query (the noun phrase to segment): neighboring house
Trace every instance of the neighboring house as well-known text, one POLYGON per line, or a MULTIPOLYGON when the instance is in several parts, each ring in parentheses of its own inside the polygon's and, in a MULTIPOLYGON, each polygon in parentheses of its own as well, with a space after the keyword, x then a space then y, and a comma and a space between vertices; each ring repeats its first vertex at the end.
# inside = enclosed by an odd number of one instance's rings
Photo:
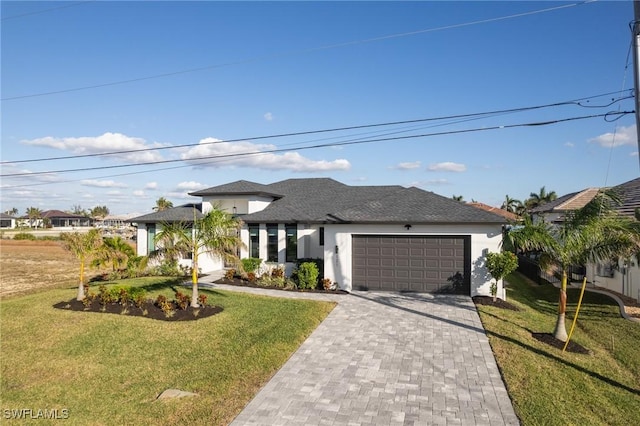
POLYGON ((520 216, 516 214, 500 208, 491 206, 483 203, 477 202, 469 202, 467 204, 472 206, 501 216, 511 223, 518 222, 522 220, 520 216))
POLYGON ((0 228, 5 229, 12 229, 16 227, 16 218, 10 215, 8 215, 4 213, 0 213, 0 228))
POLYGON ((579 209, 583 207, 591 201, 599 192, 601 188, 589 188, 581 191, 568 194, 534 208, 530 212, 534 222, 544 219, 547 223, 561 224, 567 212, 579 209))
MULTIPOLYGON (((155 248, 154 238, 163 222, 179 221, 190 222, 216 207, 235 215, 242 220, 241 238, 245 245, 240 254, 242 258, 257 257, 268 263, 284 265, 290 274, 298 259, 322 259, 324 266, 324 277, 336 282, 339 288, 348 291, 356 289, 438 292, 455 291, 471 295, 489 295, 491 278, 483 265, 486 252, 499 252, 502 239, 502 227, 507 221, 500 216, 421 189, 396 186, 351 186, 326 178, 309 179, 290 179, 266 185, 242 180, 190 193, 201 198, 202 203, 177 207, 131 219, 138 227, 138 255, 145 255, 155 248)), ((202 256, 199 261, 203 271, 211 271, 225 267, 220 259, 209 259, 204 263, 202 256)), ((504 298, 504 292, 500 287, 498 295, 504 298)))
MULTIPOLYGON (((639 257, 635 256, 629 259, 615 259, 610 262, 602 262, 598 264, 590 264, 585 267, 588 281, 596 286, 620 293, 640 301, 640 267, 638 263, 639 257)), ((564 216, 568 211, 578 209, 587 204, 598 192, 599 188, 590 188, 579 192, 571 193, 536 208, 531 211, 535 221, 544 218, 547 222, 561 224, 564 216)), ((615 207, 619 214, 632 218, 636 218, 636 209, 640 209, 640 177, 612 188, 620 198, 622 205, 615 207)))
POLYGON ((58 210, 48 210, 42 212, 40 218, 34 219, 30 219, 27 215, 23 216, 18 219, 18 226, 21 226, 37 228, 47 228, 51 227, 56 228, 63 227, 67 228, 76 227, 85 227, 92 226, 94 220, 85 216, 68 213, 58 210))

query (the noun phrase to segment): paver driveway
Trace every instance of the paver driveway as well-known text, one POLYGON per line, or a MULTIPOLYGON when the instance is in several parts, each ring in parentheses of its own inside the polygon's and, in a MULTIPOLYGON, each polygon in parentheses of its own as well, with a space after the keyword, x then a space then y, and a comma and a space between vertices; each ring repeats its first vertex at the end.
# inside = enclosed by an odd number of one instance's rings
POLYGON ((471 297, 464 296, 356 291, 349 295, 301 294, 250 289, 250 291, 280 296, 314 298, 339 301, 338 305, 237 417, 231 425, 510 425, 519 424, 471 297))

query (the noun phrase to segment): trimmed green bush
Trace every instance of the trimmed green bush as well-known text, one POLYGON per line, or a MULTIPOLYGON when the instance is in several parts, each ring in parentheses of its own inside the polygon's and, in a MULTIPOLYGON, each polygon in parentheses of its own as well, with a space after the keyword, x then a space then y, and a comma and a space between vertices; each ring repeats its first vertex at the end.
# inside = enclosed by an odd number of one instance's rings
POLYGON ((30 233, 23 232, 19 233, 16 233, 13 238, 15 240, 29 240, 33 241, 37 239, 35 235, 34 235, 30 233))
POLYGON ((317 287, 319 274, 318 268, 315 262, 306 262, 301 264, 297 271, 298 281, 298 287, 301 289, 314 289, 317 287))
POLYGON ((262 262, 262 259, 256 258, 243 258, 245 259, 241 259, 242 266, 245 272, 248 273, 255 273, 262 262))

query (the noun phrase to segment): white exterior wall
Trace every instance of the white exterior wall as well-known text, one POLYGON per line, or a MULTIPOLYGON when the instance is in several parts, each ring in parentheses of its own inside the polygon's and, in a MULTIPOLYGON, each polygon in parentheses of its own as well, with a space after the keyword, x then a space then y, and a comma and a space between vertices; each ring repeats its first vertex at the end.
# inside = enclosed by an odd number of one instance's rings
POLYGON ((203 197, 203 214, 205 214, 212 210, 215 206, 228 213, 232 214, 235 206, 236 214, 248 214, 257 212, 265 209, 273 200, 271 197, 247 196, 216 196, 214 197, 203 197))
MULTIPOLYGON (((490 286, 492 278, 484 265, 484 258, 487 252, 499 252, 502 239, 501 225, 413 225, 411 229, 407 231, 402 224, 376 225, 350 225, 325 225, 324 266, 325 277, 337 282, 339 288, 348 291, 352 291, 352 236, 369 234, 376 235, 448 235, 471 236, 471 296, 480 295, 490 295, 490 286)), ((505 292, 501 282, 498 288, 498 297, 505 299, 505 292)))
POLYGON ((610 278, 596 275, 596 269, 595 265, 588 265, 586 268, 587 276, 587 280, 595 285, 633 298, 640 302, 640 267, 637 263, 637 259, 627 260, 626 268, 623 261, 619 262, 618 269, 614 271, 614 276, 610 278))

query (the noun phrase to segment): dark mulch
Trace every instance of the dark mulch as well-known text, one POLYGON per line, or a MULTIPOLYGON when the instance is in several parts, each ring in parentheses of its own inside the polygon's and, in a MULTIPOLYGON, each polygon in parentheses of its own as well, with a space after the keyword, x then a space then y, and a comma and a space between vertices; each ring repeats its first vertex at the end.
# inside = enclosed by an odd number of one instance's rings
POLYGON ((227 278, 222 278, 214 282, 220 284, 232 285, 236 286, 245 287, 255 288, 276 290, 285 291, 300 292, 317 293, 340 294, 350 294, 343 290, 335 290, 313 289, 291 289, 279 287, 271 286, 265 286, 245 280, 238 278, 229 279, 227 278))
MULTIPOLYGON (((556 339, 552 334, 546 333, 532 333, 532 337, 533 337, 539 341, 547 344, 561 350, 564 347, 565 343, 560 340, 556 339)), ((572 341, 570 341, 565 351, 568 352, 582 354, 590 354, 590 351, 579 344, 572 341)))
POLYGON ((81 300, 71 299, 73 300, 56 303, 53 307, 59 309, 83 312, 106 313, 131 316, 138 316, 157 320, 170 321, 192 321, 209 317, 222 312, 223 307, 205 305, 198 308, 187 307, 185 310, 180 309, 175 305, 171 315, 167 316, 164 311, 154 304, 153 300, 148 300, 143 306, 137 307, 132 304, 126 307, 117 303, 113 303, 102 305, 97 300, 86 307, 81 300))
POLYGON ((487 296, 474 296, 472 299, 476 305, 482 305, 498 307, 498 308, 511 310, 515 311, 519 311, 520 309, 514 305, 508 302, 498 298, 494 302, 493 297, 487 296))

